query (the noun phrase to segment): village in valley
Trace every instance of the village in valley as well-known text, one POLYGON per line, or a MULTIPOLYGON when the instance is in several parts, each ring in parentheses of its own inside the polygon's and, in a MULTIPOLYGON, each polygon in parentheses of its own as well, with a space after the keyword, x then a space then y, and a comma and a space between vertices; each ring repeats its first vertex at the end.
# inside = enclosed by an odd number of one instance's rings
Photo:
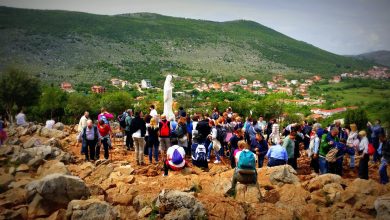
MULTIPOLYGON (((272 77, 272 80, 263 82, 259 80, 254 80, 251 82, 247 79, 243 77, 238 81, 232 82, 211 82, 207 78, 197 77, 172 75, 176 81, 183 80, 191 84, 193 89, 188 89, 181 91, 174 91, 174 94, 179 96, 188 93, 188 94, 195 90, 201 92, 219 91, 224 93, 228 92, 235 93, 235 88, 240 88, 255 95, 264 96, 268 94, 283 93, 290 97, 279 101, 286 104, 291 104, 299 106, 313 106, 310 110, 312 114, 307 117, 317 121, 327 118, 333 115, 347 111, 349 109, 355 109, 359 107, 355 106, 343 106, 331 109, 323 109, 316 107, 323 105, 327 101, 322 97, 311 97, 309 88, 317 83, 326 81, 330 84, 335 84, 339 83, 343 80, 350 79, 379 79, 386 80, 390 79, 389 69, 386 67, 380 67, 374 66, 365 72, 357 71, 349 72, 334 76, 327 80, 317 74, 306 79, 297 79, 287 80, 283 75, 279 74, 272 77)), ((139 91, 150 89, 162 90, 159 87, 152 84, 151 80, 145 79, 138 83, 131 83, 130 81, 116 78, 112 78, 109 85, 117 89, 134 88, 139 91)), ((93 85, 90 92, 99 94, 107 92, 108 88, 100 85, 93 85)), ((76 91, 68 81, 61 83, 61 89, 70 93, 76 91)), ((141 101, 144 97, 140 96, 135 99, 141 101)))

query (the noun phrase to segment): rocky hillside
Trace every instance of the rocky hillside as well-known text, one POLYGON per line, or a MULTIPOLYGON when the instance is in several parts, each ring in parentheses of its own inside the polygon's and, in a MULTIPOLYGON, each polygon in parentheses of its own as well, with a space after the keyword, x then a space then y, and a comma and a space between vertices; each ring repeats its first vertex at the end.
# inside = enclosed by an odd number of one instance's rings
POLYGON ((390 51, 382 50, 380 51, 376 51, 368 53, 361 54, 354 57, 361 59, 369 60, 374 62, 380 64, 390 67, 390 51))
MULTIPOLYGON (((70 127, 57 124, 55 129, 46 129, 39 125, 30 124, 27 128, 17 127, 9 127, 8 132, 10 137, 5 145, 0 147, 0 219, 126 219, 298 219, 387 219, 390 215, 390 184, 385 186, 378 184, 377 180, 367 180, 355 179, 354 172, 347 172, 346 178, 331 174, 319 176, 306 171, 308 160, 302 157, 299 162, 301 169, 298 173, 289 166, 257 169, 260 187, 238 184, 236 198, 222 196, 230 186, 233 170, 229 169, 228 163, 210 164, 210 170, 206 172, 193 167, 182 172, 171 172, 168 177, 162 177, 162 164, 142 166, 135 165, 133 152, 129 152, 115 144, 110 160, 92 163, 83 161, 79 153, 80 149, 75 141, 76 135, 70 127)), ((371 165, 370 169, 371 177, 377 176, 377 165, 371 165)))
POLYGON ((0 7, 0 71, 12 65, 37 75, 44 81, 58 83, 66 80, 76 85, 108 82, 109 78, 116 77, 137 82, 144 78, 150 78, 154 84, 163 79, 163 74, 168 71, 176 74, 190 76, 200 76, 213 79, 230 78, 236 80, 243 76, 253 79, 262 79, 276 73, 298 76, 316 74, 328 76, 356 69, 366 69, 372 64, 325 51, 304 42, 296 40, 255 22, 242 20, 225 22, 217 22, 170 17, 154 14, 133 14, 109 16, 63 11, 33 10, 0 7))

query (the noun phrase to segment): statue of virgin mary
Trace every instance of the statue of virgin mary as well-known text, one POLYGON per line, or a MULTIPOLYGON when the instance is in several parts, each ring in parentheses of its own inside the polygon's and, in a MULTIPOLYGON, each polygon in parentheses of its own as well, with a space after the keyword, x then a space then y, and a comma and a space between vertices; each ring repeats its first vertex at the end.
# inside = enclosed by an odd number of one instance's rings
POLYGON ((164 85, 163 97, 164 99, 164 109, 163 113, 167 118, 169 121, 171 118, 175 118, 175 116, 172 109, 173 100, 172 95, 173 86, 172 81, 172 75, 168 74, 170 75, 167 75, 164 85))

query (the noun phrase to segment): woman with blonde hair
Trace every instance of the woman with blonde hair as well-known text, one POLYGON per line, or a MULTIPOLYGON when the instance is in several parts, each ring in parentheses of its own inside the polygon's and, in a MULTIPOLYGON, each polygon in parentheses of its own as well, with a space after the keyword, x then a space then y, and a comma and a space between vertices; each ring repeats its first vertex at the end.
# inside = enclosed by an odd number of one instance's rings
POLYGON ((208 137, 212 140, 211 141, 208 147, 207 158, 208 163, 210 160, 211 150, 214 149, 214 151, 216 159, 213 163, 217 164, 221 163, 220 154, 219 156, 219 151, 221 148, 221 143, 219 139, 218 141, 218 129, 221 129, 220 122, 220 120, 215 120, 217 121, 210 120, 209 125, 210 123, 210 127, 212 127, 210 136, 208 137))
POLYGON ((368 146, 369 142, 368 141, 366 131, 363 130, 358 133, 358 134, 360 138, 359 149, 359 155, 362 155, 359 164, 359 178, 364 179, 368 179, 368 160, 369 162, 368 146))
POLYGON ((159 134, 159 125, 158 125, 156 117, 152 117, 150 121, 150 125, 148 128, 148 132, 149 136, 148 137, 149 147, 148 151, 149 161, 151 165, 152 163, 153 154, 154 152, 155 163, 159 162, 158 161, 159 147, 159 138, 158 140, 159 134))
MULTIPOLYGON (((356 152, 359 146, 358 132, 356 124, 350 124, 350 129, 348 133, 347 146, 351 148, 355 149, 356 152)), ((355 157, 356 156, 347 154, 350 158, 350 167, 352 170, 355 166, 355 157)))

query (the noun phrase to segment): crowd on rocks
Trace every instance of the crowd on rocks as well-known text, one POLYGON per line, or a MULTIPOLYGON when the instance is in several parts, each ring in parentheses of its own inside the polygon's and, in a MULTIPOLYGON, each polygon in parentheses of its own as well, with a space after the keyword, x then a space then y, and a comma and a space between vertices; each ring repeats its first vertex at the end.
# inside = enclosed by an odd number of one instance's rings
POLYGON ((145 116, 142 111, 127 110, 116 118, 104 108, 95 123, 86 111, 81 118, 78 127, 77 141, 81 142, 81 152, 86 160, 76 163, 58 142, 70 143, 74 141, 63 124, 50 122, 43 126, 27 123, 24 116, 24 123, 6 128, 9 138, 0 150, 1 163, 12 161, 19 165, 6 164, 9 168, 1 169, 0 198, 5 201, 0 203, 3 218, 20 219, 64 216, 68 219, 115 219, 142 218, 156 214, 167 219, 178 218, 185 215, 187 220, 206 215, 210 218, 253 219, 269 216, 270 211, 276 213, 283 218, 317 218, 331 215, 334 219, 355 217, 368 218, 375 216, 386 220, 390 210, 388 194, 390 188, 368 179, 368 165, 370 159, 380 163, 379 175, 381 184, 388 183, 386 167, 389 155, 389 146, 379 120, 373 125, 369 124, 367 131, 359 131, 354 124, 342 127, 339 121, 328 127, 304 122, 292 124, 282 128, 275 118, 266 123, 263 118, 256 119, 249 117, 244 120, 230 108, 221 114, 216 108, 212 114, 195 114, 190 116, 181 108, 176 118, 170 119, 158 114, 153 105, 145 116), (111 152, 113 131, 116 125, 115 119, 125 134, 123 151, 131 152, 133 162, 109 160, 111 152), (313 172, 308 181, 302 181, 296 175, 302 164, 297 162, 299 157, 309 157, 313 172), (351 182, 342 180, 344 161, 348 162, 348 168, 355 168, 355 162, 359 163, 359 178, 351 182), (137 175, 137 171, 150 166, 164 171, 162 179, 151 179, 137 175), (191 167, 192 172, 183 176, 186 167, 191 167), (103 146, 104 159, 100 159, 100 146, 103 146), (175 172, 167 177, 170 170, 183 172, 175 172), (33 170, 38 174, 28 175, 33 170), (240 203, 233 204, 231 198, 240 203), (42 143, 41 138, 49 139, 42 143), (264 206, 257 206, 260 201, 264 206))

